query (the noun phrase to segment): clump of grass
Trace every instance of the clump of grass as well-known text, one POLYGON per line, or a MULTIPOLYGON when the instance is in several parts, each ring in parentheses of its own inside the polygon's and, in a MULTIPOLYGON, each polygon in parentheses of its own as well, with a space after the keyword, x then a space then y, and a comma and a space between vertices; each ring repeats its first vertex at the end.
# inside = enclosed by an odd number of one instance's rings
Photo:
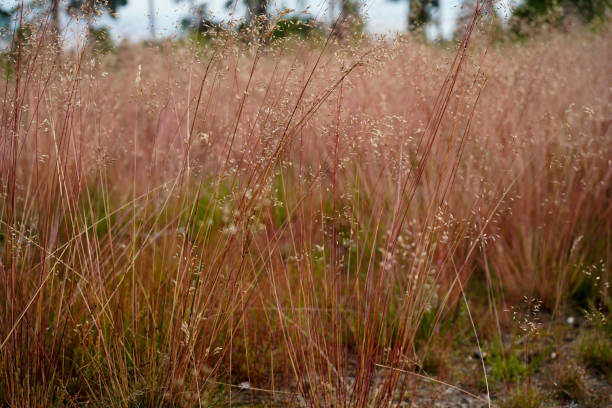
POLYGON ((582 335, 579 341, 579 354, 587 366, 598 371, 607 377, 608 381, 612 381, 612 340, 600 331, 594 331, 582 335))
POLYGON ((582 403, 588 403, 590 400, 589 396, 589 391, 585 382, 585 373, 583 369, 574 363, 564 364, 562 368, 560 368, 558 378, 556 383, 558 395, 563 399, 567 399, 582 403))
MULTIPOLYGON (((438 144, 440 122, 451 116, 447 108, 468 109, 456 94, 456 83, 469 84, 471 72, 465 72, 469 35, 440 85, 432 82, 426 97, 432 115, 418 114, 428 129, 406 140, 400 130, 406 122, 389 118, 377 123, 368 111, 346 110, 347 101, 360 100, 348 77, 363 89, 381 63, 393 60, 399 53, 386 43, 334 44, 332 34, 321 49, 298 41, 295 49, 269 47, 255 26, 249 44, 227 32, 208 46, 195 45, 169 50, 161 44, 153 48, 121 48, 114 54, 92 58, 87 47, 68 54, 48 52, 44 21, 27 44, 18 45, 14 75, 4 78, 8 101, 2 108, 2 130, 13 142, 2 145, 3 201, 1 219, 4 230, 2 261, 10 269, 2 278, 2 402, 8 404, 64 404, 182 406, 214 401, 220 383, 227 386, 230 403, 235 385, 245 382, 273 394, 286 393, 311 405, 388 403, 405 388, 402 370, 415 368, 415 334, 425 313, 431 313, 430 338, 445 306, 437 301, 453 290, 451 265, 452 248, 461 236, 462 223, 445 221, 452 216, 440 204, 453 179, 464 138, 453 136, 438 144), (433 154, 447 157, 432 167, 431 189, 422 190, 423 172, 433 154), (385 147, 387 142, 402 147, 400 156, 385 147), (447 235, 443 248, 435 246, 438 233, 447 235), (413 206, 419 219, 408 223, 413 206), (385 125, 393 131, 382 140, 385 125), (172 85, 163 80, 171 73, 172 85)), ((470 89, 470 104, 474 104, 482 84, 470 89)), ((467 116, 457 121, 467 127, 467 116)))
POLYGON ((505 408, 537 408, 542 407, 545 401, 545 397, 541 390, 536 387, 531 386, 531 387, 516 386, 510 390, 508 394, 504 399, 502 406, 505 408))

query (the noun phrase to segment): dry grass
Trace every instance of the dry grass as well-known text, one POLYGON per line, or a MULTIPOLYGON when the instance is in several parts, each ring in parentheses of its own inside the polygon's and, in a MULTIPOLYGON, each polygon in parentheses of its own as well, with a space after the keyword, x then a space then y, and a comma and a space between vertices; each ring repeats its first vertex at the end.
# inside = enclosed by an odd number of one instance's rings
MULTIPOLYGON (((449 321, 473 275, 501 288, 508 300, 533 295, 555 312, 596 276, 608 283, 612 219, 612 110, 609 79, 610 32, 555 35, 542 43, 498 49, 487 45, 487 33, 474 32, 457 50, 438 49, 409 40, 339 44, 332 38, 317 44, 306 42, 244 43, 225 33, 203 48, 164 43, 154 47, 126 46, 102 58, 82 51, 57 56, 42 27, 18 48, 2 85, 0 168, 2 173, 0 311, 0 404, 11 406, 195 406, 235 400, 235 386, 247 381, 253 394, 264 393, 296 406, 392 406, 411 395, 409 372, 420 369, 442 321, 449 321)), ((608 296, 609 287, 590 299, 608 296)))

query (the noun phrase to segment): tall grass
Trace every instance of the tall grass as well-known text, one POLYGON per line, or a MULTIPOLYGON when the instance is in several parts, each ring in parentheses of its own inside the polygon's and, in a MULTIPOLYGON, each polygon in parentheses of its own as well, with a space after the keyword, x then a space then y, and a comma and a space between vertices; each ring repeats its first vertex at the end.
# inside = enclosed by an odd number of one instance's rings
POLYGON ((255 36, 247 43, 231 32, 217 34, 206 46, 160 43, 153 47, 125 46, 106 56, 92 55, 86 48, 60 54, 43 23, 14 48, 3 83, 1 162, 2 174, 0 316, 0 403, 9 406, 192 406, 240 403, 245 394, 285 404, 313 406, 394 406, 415 392, 414 381, 428 375, 425 359, 442 324, 450 323, 474 272, 500 284, 508 298, 530 292, 556 309, 589 280, 581 270, 597 263, 606 272, 611 240, 610 91, 606 80, 609 31, 598 34, 556 35, 543 45, 493 49, 476 26, 479 8, 460 45, 450 50, 434 48, 411 40, 340 42, 330 35, 317 42, 293 40, 269 42, 255 36))

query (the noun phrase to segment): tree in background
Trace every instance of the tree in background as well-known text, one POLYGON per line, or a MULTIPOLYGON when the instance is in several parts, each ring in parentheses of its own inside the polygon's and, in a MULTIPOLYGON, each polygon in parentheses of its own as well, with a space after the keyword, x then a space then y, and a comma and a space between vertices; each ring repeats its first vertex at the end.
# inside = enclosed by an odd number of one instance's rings
POLYGON ((335 35, 340 38, 344 38, 352 34, 359 34, 363 32, 364 22, 361 15, 361 0, 329 0, 329 6, 330 24, 335 27, 335 35))
MULTIPOLYGON (((407 26, 409 31, 414 32, 420 30, 426 25, 433 22, 434 13, 439 9, 440 4, 440 0, 408 0, 407 26)), ((403 1, 405 0, 389 0, 393 2, 403 1)))
POLYGON ((28 12, 24 12, 24 10, 31 12, 35 15, 46 14, 47 12, 50 17, 50 23, 52 30, 57 40, 57 34, 59 31, 59 10, 60 0, 49 0, 47 7, 45 3, 31 2, 33 1, 18 2, 14 7, 10 8, 0 4, 0 29, 7 29, 11 23, 11 19, 18 14, 21 10, 25 18, 23 23, 29 24, 28 12))
POLYGON ((43 19, 49 26, 48 37, 54 45, 59 45, 59 34, 60 28, 59 24, 60 6, 60 0, 34 1, 19 1, 11 8, 0 4, 0 41, 13 43, 17 35, 22 41, 30 37, 25 33, 30 33, 32 28, 32 22, 38 18, 47 17, 43 19))
POLYGON ((427 24, 432 22, 434 13, 438 10, 440 5, 439 0, 409 0, 408 27, 409 31, 413 32, 419 30, 427 24))
POLYGON ((361 13, 361 4, 360 0, 341 0, 340 9, 341 14, 339 19, 341 19, 339 28, 340 36, 344 37, 361 34, 363 32, 364 22, 361 13))
MULTIPOLYGON (((507 34, 503 20, 497 12, 492 1, 487 0, 487 5, 483 8, 480 4, 479 23, 483 28, 487 29, 489 34, 489 39, 495 42, 502 42, 508 39, 507 34)), ((463 39, 466 33, 466 29, 471 23, 476 11, 477 4, 476 0, 463 0, 458 14, 457 13, 455 28, 453 35, 454 39, 463 39)))
POLYGON ((60 0, 50 0, 50 10, 52 25, 52 30, 54 34, 54 40, 58 45, 59 43, 58 41, 60 28, 59 20, 60 4, 60 0))
POLYGON ((10 19, 13 13, 13 11, 9 9, 4 7, 0 7, 0 29, 2 29, 6 27, 10 24, 10 19))
POLYGON ((199 4, 196 6, 192 0, 190 2, 190 14, 181 20, 181 28, 185 31, 196 35, 202 39, 206 39, 210 37, 210 35, 221 30, 221 25, 217 22, 212 20, 209 16, 206 3, 199 4))
POLYGON ((149 14, 149 25, 151 37, 153 39, 155 39, 156 35, 155 14, 155 7, 154 0, 148 0, 149 14))
MULTIPOLYGON (((91 17, 102 14, 104 11, 108 11, 112 18, 116 18, 116 13, 118 8, 127 5, 127 0, 69 0, 67 4, 67 8, 69 12, 76 12, 87 17, 91 17)), ((57 0, 53 0, 51 1, 57 2, 57 0)))
POLYGON ((70 14, 84 16, 87 22, 87 41, 90 47, 98 51, 107 52, 112 48, 112 42, 110 39, 110 34, 108 28, 104 27, 94 27, 94 18, 101 15, 107 11, 112 18, 116 18, 118 8, 126 5, 128 0, 69 0, 67 4, 67 10, 70 14))
POLYGON ((584 23, 588 23, 605 20, 607 13, 612 7, 612 0, 526 0, 514 10, 511 25, 514 32, 520 35, 525 35, 532 28, 547 23, 558 26, 564 23, 568 17, 576 16, 584 23))
MULTIPOLYGON (((175 0, 176 3, 188 2, 191 15, 182 20, 183 27, 192 27, 199 32, 203 32, 208 31, 212 22, 208 17, 207 8, 207 2, 203 2, 197 3, 193 0, 175 0)), ((244 0, 244 3, 247 8, 247 21, 252 21, 257 18, 265 21, 268 17, 268 0, 244 0)), ((234 8, 238 0, 226 0, 225 5, 226 9, 231 10, 234 8)))
POLYGON ((247 18, 250 20, 256 18, 260 18, 266 20, 268 17, 268 0, 244 0, 246 5, 248 9, 249 14, 247 18))
MULTIPOLYGON (((32 13, 28 18, 24 19, 23 24, 30 24, 31 17, 45 15, 49 17, 48 21, 54 42, 59 44, 60 22, 61 6, 64 2, 60 0, 48 0, 48 2, 41 2, 31 1, 19 2, 14 8, 10 9, 0 6, 0 28, 5 28, 9 26, 11 20, 19 11, 24 9, 32 13)), ((111 17, 115 18, 117 9, 127 4, 128 0, 68 0, 66 3, 66 11, 70 14, 84 16, 87 18, 88 30, 88 35, 93 38, 98 37, 104 32, 108 34, 107 30, 103 28, 94 28, 92 23, 95 16, 102 14, 104 11, 108 11, 111 17)), ((21 28, 16 27, 16 32, 21 28)))

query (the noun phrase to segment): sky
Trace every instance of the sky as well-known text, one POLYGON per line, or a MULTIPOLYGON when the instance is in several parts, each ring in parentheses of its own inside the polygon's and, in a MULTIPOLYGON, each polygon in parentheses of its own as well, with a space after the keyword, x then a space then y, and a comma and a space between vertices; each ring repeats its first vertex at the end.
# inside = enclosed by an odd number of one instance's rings
MULTIPOLYGON (((137 41, 150 38, 149 0, 128 0, 128 5, 118 9, 118 15, 116 19, 106 16, 100 20, 100 24, 110 27, 113 38, 118 42, 124 40, 137 41)), ((368 0, 363 3, 362 13, 366 15, 366 30, 371 33, 391 34, 406 31, 408 1, 404 0, 393 1, 389 0, 368 0)), ((177 35, 180 31, 180 22, 182 18, 189 15, 190 3, 199 4, 201 0, 185 0, 177 2, 176 0, 153 0, 156 32, 158 38, 177 35)), ((325 21, 329 21, 328 0, 272 0, 270 11, 288 8, 302 11, 306 6, 315 18, 325 21)), ((460 9, 461 0, 440 0, 441 6, 437 16, 441 28, 440 32, 430 31, 431 36, 441 35, 449 38, 454 30, 456 17, 460 9)), ((225 6, 226 0, 209 0, 205 2, 209 10, 217 20, 225 20, 244 16, 245 10, 242 0, 237 0, 235 11, 231 16, 225 6)), ((15 4, 18 0, 0 0, 1 3, 8 5, 15 4)))

